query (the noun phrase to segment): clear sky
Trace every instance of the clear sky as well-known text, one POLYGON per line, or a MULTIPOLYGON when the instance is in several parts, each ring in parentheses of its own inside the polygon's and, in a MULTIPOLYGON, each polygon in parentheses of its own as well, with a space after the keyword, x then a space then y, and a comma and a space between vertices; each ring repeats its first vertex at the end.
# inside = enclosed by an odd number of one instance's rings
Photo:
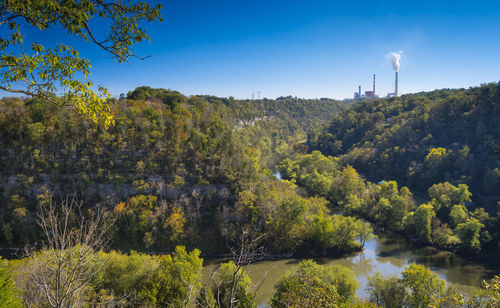
MULTIPOLYGON (((111 61, 104 52, 94 46, 73 42, 92 61, 94 82, 108 87, 113 95, 124 93, 141 85, 175 89, 187 95, 208 94, 227 97, 249 98, 259 90, 262 97, 272 98, 289 95, 310 98, 321 97, 350 98, 360 84, 363 91, 371 89, 372 74, 377 74, 377 93, 383 95, 392 91, 394 72, 387 56, 390 52, 402 50, 399 93, 409 93, 436 89, 469 87, 500 80, 500 1, 371 1, 215 0, 164 0, 163 22, 148 27, 152 40, 151 44, 142 44, 135 49, 139 55, 152 55, 148 60, 132 60, 130 64, 118 64, 111 61)), ((54 43, 65 38, 63 34, 42 34, 45 41, 54 43)))

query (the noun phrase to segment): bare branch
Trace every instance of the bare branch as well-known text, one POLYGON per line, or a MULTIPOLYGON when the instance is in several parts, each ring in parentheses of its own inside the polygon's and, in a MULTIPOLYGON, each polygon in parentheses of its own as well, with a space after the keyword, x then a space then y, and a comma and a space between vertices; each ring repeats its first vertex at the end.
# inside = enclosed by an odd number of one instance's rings
POLYGON ((99 209, 86 215, 82 214, 82 203, 76 201, 74 195, 70 200, 69 196, 56 207, 51 197, 49 204, 42 204, 38 216, 38 222, 46 239, 41 250, 35 253, 33 249, 27 250, 28 254, 26 264, 22 268, 24 279, 20 282, 26 292, 24 299, 27 306, 40 305, 46 305, 52 307, 67 307, 82 306, 88 299, 87 293, 91 291, 90 282, 95 276, 101 261, 96 252, 104 249, 110 241, 107 234, 111 224, 105 224, 103 210, 99 209))

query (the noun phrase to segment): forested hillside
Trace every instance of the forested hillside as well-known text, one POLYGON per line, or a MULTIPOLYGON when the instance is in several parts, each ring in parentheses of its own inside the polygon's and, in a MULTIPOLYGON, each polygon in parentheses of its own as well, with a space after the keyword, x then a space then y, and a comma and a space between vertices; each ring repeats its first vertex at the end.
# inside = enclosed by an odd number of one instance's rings
MULTIPOLYGON (((115 125, 106 128, 72 111, 36 99, 3 98, 0 102, 0 247, 18 247, 26 244, 40 249, 19 260, 0 261, 0 278, 5 286, 0 302, 13 307, 49 305, 52 295, 38 286, 48 281, 57 286, 48 289, 64 289, 73 301, 95 305, 229 307, 236 301, 241 307, 256 307, 255 295, 261 284, 253 283, 245 266, 263 257, 263 252, 274 255, 334 256, 361 250, 367 241, 375 237, 372 225, 359 217, 420 242, 477 256, 483 253, 494 257, 498 251, 500 216, 488 214, 479 206, 471 209, 469 187, 460 181, 432 185, 428 191, 429 202, 419 205, 411 190, 393 181, 372 183, 348 164, 351 150, 343 154, 340 141, 326 138, 334 135, 309 133, 311 146, 322 145, 327 152, 333 145, 340 157, 326 156, 318 151, 307 154, 304 142, 308 132, 316 131, 334 117, 333 123, 343 124, 343 116, 352 127, 345 130, 346 139, 354 128, 360 129, 352 123, 372 117, 360 109, 391 103, 385 100, 356 104, 352 112, 336 100, 302 100, 288 97, 275 100, 236 100, 208 96, 187 97, 174 91, 141 87, 112 102, 115 125), (208 281, 201 276, 204 269, 200 251, 209 256, 231 253, 233 260, 216 265, 208 281), (78 273, 79 286, 67 279, 66 272, 78 273), (272 174, 277 165, 285 179, 279 180, 272 174), (63 263, 63 271, 49 271, 63 263)), ((320 265, 309 260, 279 278, 271 301, 271 307, 310 306, 319 301, 326 306, 373 307, 375 306, 476 305, 477 307, 493 307, 498 302, 497 276, 487 283, 478 295, 465 296, 445 286, 445 281, 421 265, 410 264, 402 270, 402 277, 381 277, 380 274, 368 278, 369 304, 354 294, 359 285, 352 268, 320 265), (414 288, 416 283, 433 286, 432 290, 414 288)), ((394 112, 389 122, 386 115, 382 129, 404 119, 406 111, 394 112)), ((440 150, 440 144, 430 144, 430 156, 442 153, 446 157, 452 150, 440 150)), ((366 129, 366 137, 376 130, 366 129)))
MULTIPOLYGON (((105 207, 108 219, 116 220, 113 235, 113 247, 171 250, 179 243, 203 249, 206 253, 223 250, 237 233, 236 227, 251 225, 256 231, 268 234, 267 248, 272 252, 289 252, 299 247, 306 237, 306 221, 319 212, 327 214, 326 200, 304 198, 298 195, 293 184, 276 180, 265 166, 272 163, 280 153, 284 155, 293 148, 287 144, 305 137, 305 133, 312 125, 324 123, 345 105, 332 100, 301 100, 290 98, 274 100, 240 100, 201 96, 186 97, 175 91, 142 87, 113 102, 113 112, 116 124, 107 129, 69 110, 35 99, 6 98, 0 101, 0 222, 0 241, 3 247, 21 246, 39 238, 36 216, 40 206, 70 196, 82 201, 85 210, 105 207), (297 226, 304 226, 300 232, 288 232, 297 226)), ((343 245, 347 250, 355 246, 353 233, 343 245)))
MULTIPOLYGON (((313 128, 319 129, 331 120, 335 114, 350 106, 346 103, 326 98, 316 99, 304 99, 288 96, 275 99, 245 100, 239 100, 232 98, 223 98, 212 96, 195 96, 218 107, 219 116, 229 124, 240 143, 247 145, 258 150, 261 163, 266 166, 272 168, 289 152, 295 150, 290 146, 307 139, 307 133, 313 128)), ((147 100, 168 102, 182 100, 182 96, 179 92, 166 91, 162 89, 153 89, 146 86, 137 88, 126 95, 128 99, 143 101, 147 100)))
POLYGON ((294 182, 303 187, 312 195, 326 197, 331 203, 331 207, 336 207, 341 210, 344 215, 355 216, 360 216, 391 231, 400 233, 424 245, 433 245, 441 248, 457 250, 465 253, 477 255, 481 252, 493 259, 498 253, 500 248, 500 214, 490 215, 480 206, 474 209, 466 206, 471 200, 471 194, 466 184, 453 185, 447 182, 432 185, 429 189, 426 203, 418 203, 410 189, 399 186, 396 181, 382 181, 375 183, 365 180, 352 166, 344 164, 338 157, 325 156, 318 151, 314 151, 310 154, 302 155, 296 154, 294 159, 288 158, 282 161, 280 168, 283 177, 294 182))
POLYGON ((401 184, 422 195, 434 184, 448 181, 454 185, 465 184, 469 186, 477 206, 486 207, 493 215, 500 196, 500 85, 493 83, 465 90, 439 90, 384 99, 362 101, 355 104, 349 109, 335 116, 326 129, 313 131, 309 136, 308 143, 311 150, 320 150, 326 155, 338 156, 342 162, 350 164, 369 179, 377 182, 381 180, 396 180, 401 184))

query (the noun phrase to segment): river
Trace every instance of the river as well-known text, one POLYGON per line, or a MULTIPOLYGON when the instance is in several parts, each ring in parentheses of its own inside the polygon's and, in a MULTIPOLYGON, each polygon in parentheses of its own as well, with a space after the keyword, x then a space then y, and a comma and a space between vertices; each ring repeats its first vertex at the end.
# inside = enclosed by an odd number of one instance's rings
MULTIPOLYGON (((446 280, 448 285, 452 285, 456 290, 468 294, 481 285, 482 280, 491 278, 495 274, 500 273, 500 267, 492 265, 482 265, 462 258, 450 252, 444 251, 431 247, 417 248, 404 238, 395 234, 379 234, 378 238, 367 242, 363 252, 339 258, 316 258, 315 261, 320 264, 335 264, 348 267, 353 270, 360 285, 356 293, 360 298, 367 299, 366 289, 368 278, 379 271, 383 276, 398 275, 405 266, 411 263, 423 264, 438 274, 439 277, 446 280)), ((295 259, 280 260, 259 262, 248 266, 247 270, 254 283, 261 281, 265 279, 257 293, 256 298, 259 307, 267 307, 267 303, 274 292, 274 286, 280 277, 284 275, 288 270, 292 270, 301 260, 295 259)), ((214 261, 209 261, 206 269, 215 268, 214 261)))

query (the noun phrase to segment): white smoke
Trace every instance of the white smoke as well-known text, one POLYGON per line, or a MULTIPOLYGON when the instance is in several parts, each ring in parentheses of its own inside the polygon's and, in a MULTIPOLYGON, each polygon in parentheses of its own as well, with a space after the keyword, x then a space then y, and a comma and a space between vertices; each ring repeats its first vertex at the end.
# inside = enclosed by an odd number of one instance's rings
POLYGON ((400 59, 402 52, 401 50, 399 53, 394 53, 396 52, 391 53, 392 58, 391 63, 392 61, 392 65, 395 71, 398 72, 400 68, 400 59))

